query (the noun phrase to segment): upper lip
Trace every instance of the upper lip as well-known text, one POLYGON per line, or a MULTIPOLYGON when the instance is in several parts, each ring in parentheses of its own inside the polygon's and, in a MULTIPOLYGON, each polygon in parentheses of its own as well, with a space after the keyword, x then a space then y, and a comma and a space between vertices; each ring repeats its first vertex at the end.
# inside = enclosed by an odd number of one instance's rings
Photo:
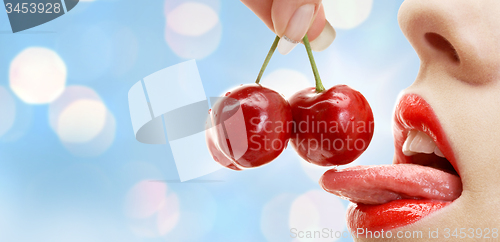
POLYGON ((400 99, 395 110, 393 130, 394 128, 395 148, 395 158, 393 162, 395 164, 410 164, 414 163, 411 157, 403 154, 402 148, 410 130, 417 130, 423 132, 433 139, 438 148, 441 150, 445 157, 451 164, 460 177, 460 171, 457 165, 456 159, 450 144, 440 123, 431 106, 421 97, 415 94, 405 94, 400 99))

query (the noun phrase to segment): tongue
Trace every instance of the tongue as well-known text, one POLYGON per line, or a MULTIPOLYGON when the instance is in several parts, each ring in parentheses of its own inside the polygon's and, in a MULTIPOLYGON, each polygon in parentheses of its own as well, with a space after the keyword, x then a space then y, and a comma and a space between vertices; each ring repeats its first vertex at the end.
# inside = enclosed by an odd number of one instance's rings
POLYGON ((320 183, 324 190, 355 203, 370 204, 382 204, 401 199, 425 199, 447 201, 453 201, 461 195, 462 189, 462 184, 459 177, 437 169, 413 164, 399 164, 395 165, 365 166, 352 167, 341 170, 332 169, 326 172, 320 179, 320 183))

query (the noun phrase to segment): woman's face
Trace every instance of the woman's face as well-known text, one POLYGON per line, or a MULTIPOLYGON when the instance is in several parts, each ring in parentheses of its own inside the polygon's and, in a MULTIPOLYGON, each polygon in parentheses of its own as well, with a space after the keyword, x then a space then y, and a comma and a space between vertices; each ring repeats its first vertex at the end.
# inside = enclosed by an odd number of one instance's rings
MULTIPOLYGON (((440 242, 444 237, 445 229, 475 229, 500 228, 500 142, 500 1, 494 0, 406 0, 400 8, 398 18, 401 29, 416 51, 421 61, 419 73, 414 83, 403 91, 403 95, 414 94, 425 100, 432 108, 440 123, 455 159, 454 166, 460 176, 463 187, 462 195, 447 206, 413 224, 400 228, 405 231, 426 231, 439 229, 440 242)), ((458 240, 455 236, 449 240, 458 240)))

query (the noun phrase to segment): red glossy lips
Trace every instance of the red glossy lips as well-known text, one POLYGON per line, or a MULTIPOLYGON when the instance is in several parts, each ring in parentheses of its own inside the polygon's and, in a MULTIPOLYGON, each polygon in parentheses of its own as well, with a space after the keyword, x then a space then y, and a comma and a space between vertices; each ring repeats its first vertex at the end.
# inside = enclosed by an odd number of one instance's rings
MULTIPOLYGON (((426 166, 413 164, 414 158, 406 156, 402 153, 402 146, 410 129, 424 132, 431 137, 453 166, 456 167, 452 151, 437 118, 429 104, 417 95, 410 94, 402 97, 396 109, 395 116, 395 139, 396 157, 394 165, 353 167, 342 170, 331 170, 326 172, 320 180, 321 186, 327 191, 357 203, 348 210, 348 224, 351 231, 356 231, 357 228, 364 228, 373 231, 391 229, 407 225, 416 221, 449 204, 460 196, 462 191, 462 184, 459 177, 445 171, 426 166)), ((431 165, 421 161, 419 164, 431 165)))
POLYGON ((457 168, 455 157, 450 145, 436 115, 435 114, 431 106, 423 99, 419 96, 414 94, 408 94, 403 96, 402 96, 396 108, 393 127, 394 131, 396 164, 415 163, 412 158, 403 154, 402 147, 407 137, 410 130, 417 130, 425 133, 434 140, 437 146, 442 152, 446 158, 460 176, 460 172, 457 168))
POLYGON ((396 200, 380 205, 353 204, 348 208, 347 215, 349 219, 348 224, 348 228, 352 231, 357 231, 357 228, 361 228, 372 232, 377 231, 392 229, 404 226, 417 221, 426 216, 450 204, 449 202, 445 202, 429 200, 414 200, 404 199, 402 200, 396 200))

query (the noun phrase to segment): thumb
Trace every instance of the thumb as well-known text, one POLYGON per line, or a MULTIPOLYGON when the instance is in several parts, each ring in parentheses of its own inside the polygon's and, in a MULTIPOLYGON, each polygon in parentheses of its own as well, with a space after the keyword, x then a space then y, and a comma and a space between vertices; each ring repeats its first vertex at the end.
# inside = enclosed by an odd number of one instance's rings
POLYGON ((278 47, 278 51, 282 54, 286 55, 300 42, 307 32, 311 38, 311 45, 314 46, 313 41, 318 35, 321 39, 321 45, 318 49, 322 50, 329 46, 335 37, 335 32, 329 23, 328 24, 324 16, 324 10, 320 0, 274 0, 272 5, 271 16, 276 34, 281 37, 278 47))

